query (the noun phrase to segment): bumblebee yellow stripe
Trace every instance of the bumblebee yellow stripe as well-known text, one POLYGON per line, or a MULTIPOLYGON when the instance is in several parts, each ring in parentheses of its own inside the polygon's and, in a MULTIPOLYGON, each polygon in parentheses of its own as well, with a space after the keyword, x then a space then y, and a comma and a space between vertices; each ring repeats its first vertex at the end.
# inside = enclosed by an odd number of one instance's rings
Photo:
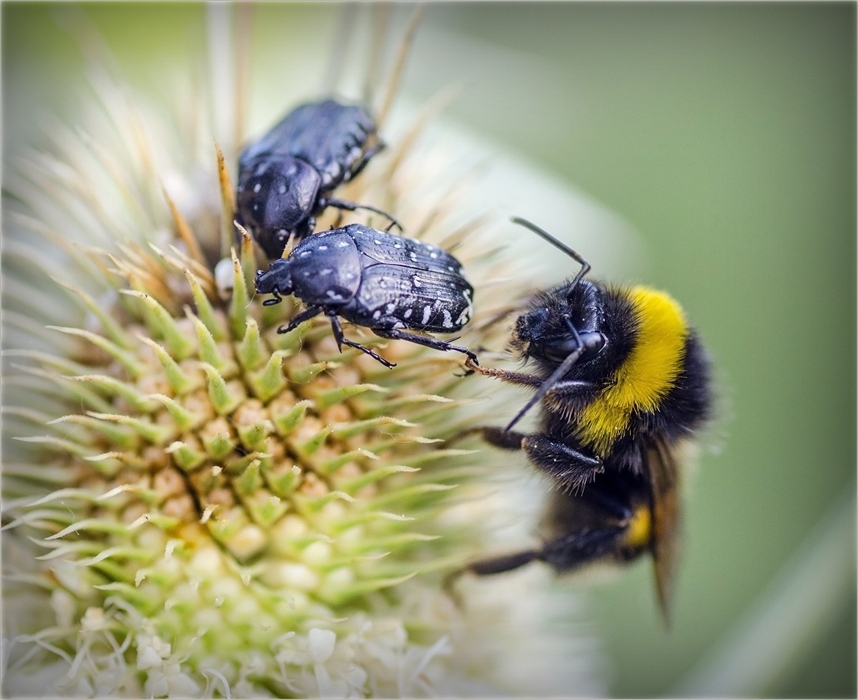
POLYGON ((654 412, 673 385, 682 368, 684 350, 688 329, 682 310, 672 298, 662 292, 643 287, 632 287, 628 292, 637 320, 637 334, 633 349, 615 374, 615 381, 584 409, 578 418, 576 436, 599 455, 605 455, 626 429, 632 411, 654 412))
POLYGON ((623 538, 624 543, 627 547, 635 549, 642 549, 649 546, 653 536, 652 527, 653 523, 649 505, 639 505, 634 511, 630 520, 623 538))

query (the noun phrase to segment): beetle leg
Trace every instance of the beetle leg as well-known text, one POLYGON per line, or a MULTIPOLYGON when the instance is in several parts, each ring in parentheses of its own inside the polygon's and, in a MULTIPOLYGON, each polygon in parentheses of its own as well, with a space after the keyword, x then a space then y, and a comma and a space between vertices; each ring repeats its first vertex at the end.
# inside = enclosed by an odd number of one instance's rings
POLYGON ((358 176, 374 156, 386 147, 386 144, 382 141, 378 141, 375 145, 366 151, 364 153, 355 168, 348 173, 348 177, 343 181, 348 181, 358 176))
POLYGON ((287 326, 282 326, 276 331, 280 334, 288 333, 296 328, 297 326, 321 313, 323 309, 317 306, 313 306, 304 310, 292 318, 287 326))
POLYGON ((370 349, 360 344, 345 338, 339 319, 335 312, 328 312, 331 322, 332 330, 340 352, 342 352, 342 346, 345 345, 359 350, 370 356, 388 368, 392 368, 397 365, 386 360, 370 349))
POLYGON ((388 213, 373 206, 360 204, 344 200, 334 199, 319 199, 319 207, 322 208, 329 206, 350 211, 361 209, 372 211, 386 217, 391 223, 389 228, 395 225, 401 232, 403 229, 402 225, 393 217, 388 213))
POLYGON ((272 293, 274 298, 263 301, 263 306, 268 306, 275 305, 281 303, 282 299, 279 293, 275 289, 272 293))
POLYGON ((329 312, 328 315, 330 319, 332 327, 332 331, 340 353, 342 353, 342 347, 345 339, 341 325, 338 318, 335 313, 329 312))
POLYGON ((314 216, 309 216, 303 226, 301 226, 300 231, 297 226, 295 232, 297 239, 302 240, 312 234, 315 230, 316 220, 314 216))
POLYGON ((455 345, 447 341, 442 341, 432 337, 420 335, 397 329, 389 329, 371 328, 377 335, 387 338, 404 340, 435 349, 443 351, 453 350, 467 355, 470 360, 473 364, 478 364, 476 355, 469 349, 462 346, 455 345))

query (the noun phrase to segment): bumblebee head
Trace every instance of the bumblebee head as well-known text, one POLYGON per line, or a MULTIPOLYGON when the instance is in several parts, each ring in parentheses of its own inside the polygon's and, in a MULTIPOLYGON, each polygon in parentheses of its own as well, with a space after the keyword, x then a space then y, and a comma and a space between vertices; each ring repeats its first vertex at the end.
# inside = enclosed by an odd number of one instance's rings
POLYGON ((583 280, 591 267, 579 254, 527 220, 514 218, 514 222, 523 225, 543 238, 581 264, 581 268, 571 280, 535 297, 530 310, 517 319, 511 342, 512 347, 523 360, 534 359, 540 366, 541 373, 546 377, 539 389, 505 429, 509 431, 528 410, 542 399, 557 382, 569 380, 582 381, 596 387, 611 383, 615 371, 629 350, 629 341, 633 342, 635 320, 630 311, 625 295, 612 293, 599 283, 583 280))
POLYGON ((518 317, 512 336, 512 346, 522 359, 533 359, 551 369, 563 363, 572 353, 579 352, 574 366, 583 365, 598 358, 609 341, 605 333, 603 294, 598 286, 590 281, 573 281, 538 295, 533 301, 531 310, 518 317))
POLYGON ((578 353, 573 363, 583 363, 597 355, 605 345, 605 337, 600 328, 602 305, 598 286, 583 279, 590 270, 590 264, 576 252, 533 223, 515 216, 513 222, 523 226, 543 238, 578 262, 582 267, 571 280, 551 290, 537 295, 530 311, 518 318, 512 339, 512 346, 523 359, 533 358, 555 366, 565 362, 570 355, 578 353))

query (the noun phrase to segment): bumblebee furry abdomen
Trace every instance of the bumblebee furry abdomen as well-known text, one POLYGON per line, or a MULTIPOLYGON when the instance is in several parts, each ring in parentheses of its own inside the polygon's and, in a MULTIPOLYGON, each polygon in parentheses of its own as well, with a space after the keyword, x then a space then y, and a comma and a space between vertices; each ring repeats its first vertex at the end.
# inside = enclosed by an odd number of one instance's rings
POLYGON ((627 472, 606 473, 579 495, 557 490, 550 492, 540 527, 541 535, 547 543, 538 557, 560 572, 572 571, 597 560, 608 560, 621 564, 632 561, 650 550, 653 538, 653 521, 648 482, 643 476, 627 472))

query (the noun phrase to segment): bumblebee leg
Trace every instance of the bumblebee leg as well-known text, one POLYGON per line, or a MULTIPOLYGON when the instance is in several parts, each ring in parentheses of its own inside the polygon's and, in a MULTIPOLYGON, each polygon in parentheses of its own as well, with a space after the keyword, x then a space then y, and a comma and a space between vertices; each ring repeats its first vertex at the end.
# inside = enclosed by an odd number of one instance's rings
POLYGON ((321 313, 323 309, 317 306, 312 306, 302 311, 291 319, 288 325, 279 327, 277 331, 280 334, 288 333, 293 330, 299 325, 321 313))
POLYGON ((616 493, 611 493, 609 489, 603 489, 604 480, 599 480, 588 486, 582 497, 587 503, 598 507, 608 515, 619 523, 626 523, 633 517, 633 511, 629 504, 628 500, 621 500, 616 493))
POLYGON ((470 572, 479 576, 492 575, 517 569, 534 561, 543 561, 559 572, 570 570, 599 559, 615 551, 618 540, 623 534, 626 528, 617 526, 585 530, 576 534, 563 536, 545 543, 541 549, 533 549, 476 561, 469 564, 456 574, 470 572))
POLYGON ((618 539, 622 537, 625 529, 622 525, 585 530, 571 535, 565 535, 545 543, 541 549, 532 549, 476 561, 467 565, 460 573, 471 572, 480 576, 491 575, 514 570, 535 561, 541 561, 547 563, 557 571, 567 571, 601 558, 615 550, 618 539))
POLYGON ((482 375, 498 379, 505 382, 517 385, 535 388, 539 388, 542 384, 544 380, 539 376, 493 368, 479 366, 473 363, 467 363, 468 368, 473 370, 482 375))
POLYGON ((491 445, 502 449, 515 450, 522 450, 522 442, 526 435, 522 433, 512 432, 508 432, 499 427, 482 426, 465 429, 456 433, 446 441, 448 445, 459 441, 472 435, 479 434, 485 442, 491 445))
POLYGON ((388 329, 372 328, 373 332, 382 337, 393 339, 405 340, 417 344, 443 351, 448 351, 453 350, 467 355, 471 363, 478 366, 476 355, 467 348, 453 344, 447 341, 442 341, 431 337, 411 333, 397 329, 388 329))
POLYGON ((345 338, 343 332, 339 319, 334 311, 326 312, 331 321, 332 330, 339 349, 342 353, 342 346, 345 345, 359 350, 370 356, 388 368, 392 368, 397 365, 386 360, 370 349, 360 344, 345 338))
POLYGON ((539 556, 539 550, 526 550, 521 552, 478 560, 462 567, 454 570, 445 577, 442 584, 444 591, 452 597, 458 607, 462 607, 462 600, 455 589, 455 585, 462 575, 470 572, 478 576, 492 575, 517 569, 528 564, 539 556))
MULTIPOLYGON (((598 386, 593 383, 581 380, 568 380, 559 382, 549 389, 541 399, 542 403, 550 409, 559 412, 576 411, 582 409, 590 403, 598 391, 598 386)), ((522 412, 520 410, 518 418, 522 412)))
POLYGON ((521 450, 523 446, 523 442, 528 436, 525 434, 512 431, 505 431, 499 427, 482 427, 471 432, 479 432, 484 440, 489 444, 503 449, 514 450, 521 450))
POLYGON ((602 472, 604 468, 600 459, 594 455, 583 452, 571 446, 543 435, 527 435, 522 442, 522 447, 535 467, 545 472, 558 482, 568 487, 575 492, 581 491, 588 482, 592 481, 597 473, 602 472))
POLYGON ((495 574, 513 570, 521 567, 540 557, 540 552, 537 550, 526 550, 516 553, 494 557, 473 562, 465 567, 464 571, 469 571, 481 576, 495 574))
POLYGON ((536 558, 550 565, 558 572, 570 570, 603 557, 616 550, 619 539, 623 536, 626 528, 621 525, 591 529, 585 529, 575 534, 563 536, 547 542, 539 552, 536 558))

